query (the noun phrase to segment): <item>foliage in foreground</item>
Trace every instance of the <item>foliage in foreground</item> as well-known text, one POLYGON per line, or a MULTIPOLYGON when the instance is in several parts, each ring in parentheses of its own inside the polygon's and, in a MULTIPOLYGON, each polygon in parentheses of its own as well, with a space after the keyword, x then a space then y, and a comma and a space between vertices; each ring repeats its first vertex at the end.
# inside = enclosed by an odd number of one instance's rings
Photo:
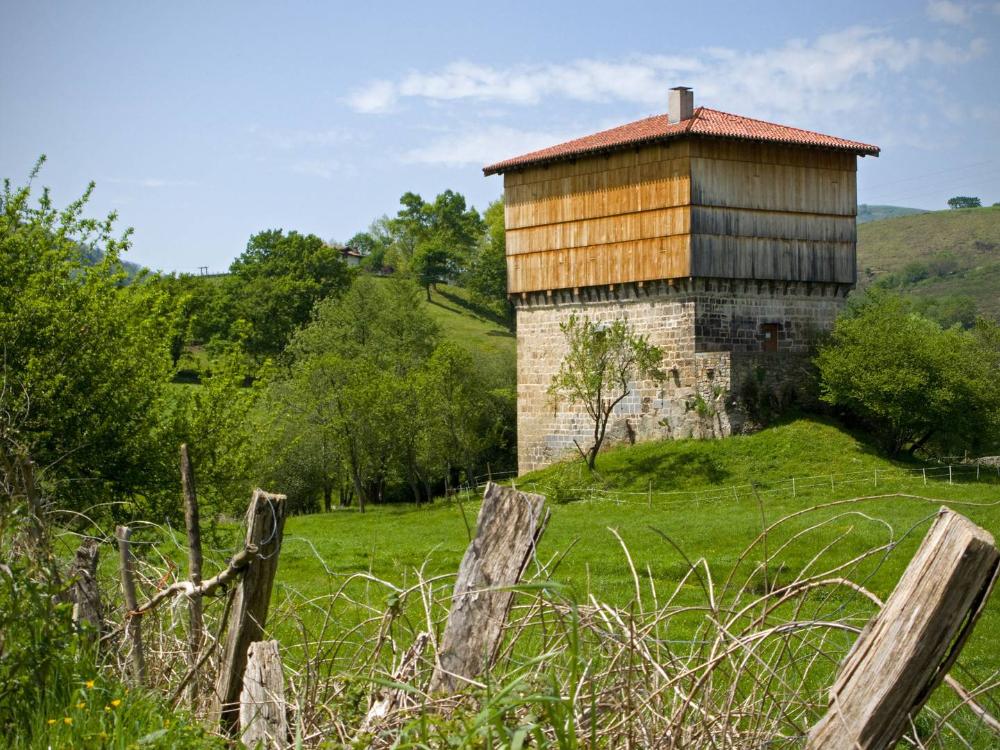
MULTIPOLYGON (((400 582, 364 572, 331 573, 332 561, 316 561, 329 572, 310 584, 327 592, 281 587, 272 606, 267 637, 276 637, 282 645, 290 726, 303 745, 389 748, 504 747, 796 747, 828 705, 827 689, 843 657, 879 602, 867 584, 890 559, 902 566, 926 524, 899 529, 871 517, 871 504, 918 503, 926 523, 938 501, 891 493, 877 499, 841 500, 765 524, 750 544, 725 566, 695 557, 664 530, 656 530, 660 558, 670 575, 644 570, 621 534, 607 532, 629 585, 627 602, 612 605, 599 593, 560 574, 563 554, 539 557, 518 591, 499 657, 490 672, 456 695, 428 695, 425 690, 435 662, 433 649, 451 605, 452 574, 428 575, 422 567, 400 582), (422 631, 432 635, 402 682, 397 672, 422 631), (394 699, 396 707, 382 720, 365 720, 372 701, 394 699)), ((988 747, 992 736, 947 688, 942 688, 908 734, 916 747, 948 747, 963 740, 973 747, 988 747)), ((187 666, 175 657, 186 643, 183 623, 163 609, 143 627, 156 640, 150 669, 165 695, 174 692, 187 666)), ((151 559, 143 566, 142 578, 153 582, 165 563, 151 559)), ((215 633, 220 607, 208 611, 207 627, 215 633)), ((980 675, 985 690, 996 690, 996 676, 980 675)), ((211 679, 216 657, 211 657, 206 678, 211 679)))
MULTIPOLYGON (((63 210, 56 209, 46 189, 33 204, 31 184, 15 189, 7 180, 0 196, 0 339, 0 455, 7 466, 16 453, 28 457, 41 471, 51 499, 65 509, 80 511, 96 503, 128 498, 150 486, 149 465, 156 465, 153 435, 160 398, 170 369, 170 340, 175 318, 164 293, 140 278, 127 285, 119 256, 129 245, 129 232, 114 235, 114 214, 101 221, 82 217, 93 186, 63 210), (81 245, 98 249, 104 256, 92 265, 80 254, 81 245)), ((31 175, 37 175, 41 160, 31 175)))

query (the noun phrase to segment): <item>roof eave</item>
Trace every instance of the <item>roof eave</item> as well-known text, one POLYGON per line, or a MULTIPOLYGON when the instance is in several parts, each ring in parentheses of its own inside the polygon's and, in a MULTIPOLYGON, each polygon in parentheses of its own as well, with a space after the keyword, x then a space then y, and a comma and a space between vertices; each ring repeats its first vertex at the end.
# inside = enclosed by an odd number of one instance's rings
POLYGON ((679 132, 647 138, 605 147, 589 149, 546 157, 511 165, 508 159, 482 168, 485 177, 530 168, 545 166, 555 163, 627 150, 685 137, 696 137, 712 139, 731 140, 782 145, 793 147, 849 152, 862 157, 868 155, 876 157, 880 155, 880 147, 864 144, 849 146, 823 145, 757 138, 685 132, 679 132))

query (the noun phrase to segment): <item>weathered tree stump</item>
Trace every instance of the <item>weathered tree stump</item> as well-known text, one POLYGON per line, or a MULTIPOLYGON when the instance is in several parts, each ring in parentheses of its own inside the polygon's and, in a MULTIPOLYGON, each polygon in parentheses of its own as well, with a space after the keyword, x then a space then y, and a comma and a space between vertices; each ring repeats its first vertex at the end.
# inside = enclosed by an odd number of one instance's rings
POLYGON ((281 545, 285 515, 285 496, 270 494, 258 489, 254 493, 247 515, 246 547, 256 552, 237 582, 222 653, 213 709, 213 715, 224 729, 232 733, 239 719, 239 702, 249 645, 262 639, 281 545))
POLYGON ((431 692, 453 691, 481 674, 494 659, 500 644, 500 639, 514 595, 510 587, 518 583, 525 568, 533 555, 548 518, 544 496, 526 493, 489 482, 486 486, 483 503, 478 517, 476 537, 470 542, 461 564, 454 590, 452 604, 430 685, 431 692))
POLYGON ((830 709, 810 732, 807 748, 811 750, 872 750, 894 747, 906 729, 909 717, 915 716, 950 669, 972 629, 996 578, 1000 557, 991 535, 960 515, 943 507, 884 607, 865 628, 850 651, 830 692, 830 709))
POLYGON ((249 748, 258 748, 280 750, 288 745, 288 730, 282 664, 276 640, 252 642, 248 650, 246 667, 240 699, 239 716, 242 742, 249 748))

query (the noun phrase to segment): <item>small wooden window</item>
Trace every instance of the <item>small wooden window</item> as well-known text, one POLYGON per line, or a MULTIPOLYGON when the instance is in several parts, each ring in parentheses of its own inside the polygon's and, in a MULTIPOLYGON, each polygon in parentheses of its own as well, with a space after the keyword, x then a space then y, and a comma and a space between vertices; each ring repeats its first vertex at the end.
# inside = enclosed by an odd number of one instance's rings
POLYGON ((779 324, 775 323, 765 323, 761 325, 762 339, 762 350, 768 352, 774 352, 778 351, 778 342, 779 324))

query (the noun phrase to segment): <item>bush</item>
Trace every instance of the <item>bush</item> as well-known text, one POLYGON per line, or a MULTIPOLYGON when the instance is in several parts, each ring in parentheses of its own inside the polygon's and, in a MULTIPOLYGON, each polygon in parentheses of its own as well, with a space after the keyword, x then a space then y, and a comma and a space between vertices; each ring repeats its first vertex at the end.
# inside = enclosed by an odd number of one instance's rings
POLYGON ((1000 435, 1000 387, 994 374, 1000 361, 1000 348, 996 325, 981 321, 974 332, 945 328, 913 311, 901 298, 876 290, 851 307, 837 320, 829 342, 821 347, 816 361, 821 375, 821 399, 848 412, 870 429, 892 455, 934 447, 949 453, 988 450, 996 446, 1000 435))

